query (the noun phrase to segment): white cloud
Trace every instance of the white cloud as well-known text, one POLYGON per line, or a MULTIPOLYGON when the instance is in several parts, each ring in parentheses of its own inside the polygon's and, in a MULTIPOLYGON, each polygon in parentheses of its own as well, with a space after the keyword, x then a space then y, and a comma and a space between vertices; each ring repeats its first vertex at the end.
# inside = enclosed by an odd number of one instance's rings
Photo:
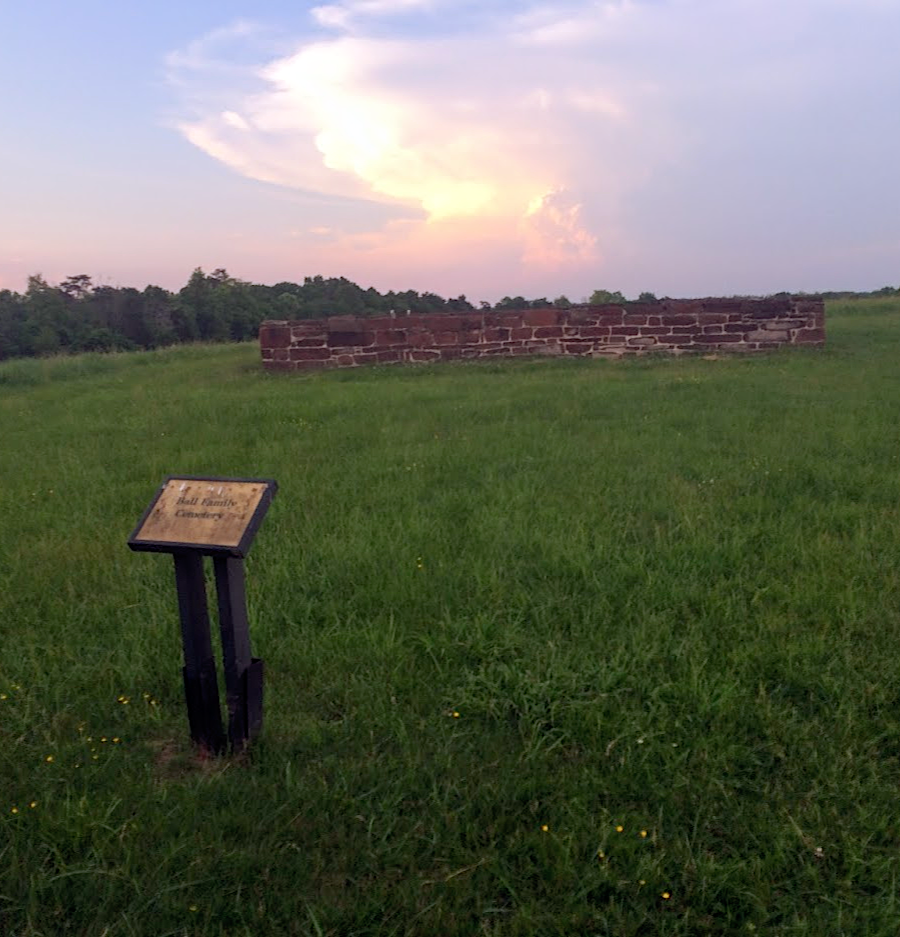
MULTIPOLYGON (((373 250, 381 237, 388 255, 404 240, 409 250, 440 244, 463 260, 473 244, 485 250, 484 231, 503 240, 503 254, 518 256, 524 266, 597 275, 598 264, 633 270, 638 260, 676 271, 678 263, 700 276, 728 239, 771 251, 773 214, 789 213, 796 231, 821 222, 821 187, 851 178, 857 187, 879 175, 863 164, 898 154, 895 120, 900 98, 890 37, 900 25, 900 6, 873 0, 855 6, 844 0, 581 0, 522 8, 519 3, 429 0, 347 0, 312 9, 310 36, 294 39, 289 50, 245 62, 255 34, 246 23, 198 41, 168 61, 182 107, 178 126, 190 142, 247 177, 323 196, 381 203, 403 222, 353 238, 353 251, 373 250), (860 134, 867 120, 882 149, 865 157, 842 138, 846 126, 860 134), (434 28, 443 10, 445 29, 434 28)), ((781 258, 790 244, 777 236, 781 258)))
POLYGON ((346 0, 346 2, 313 7, 310 14, 318 24, 327 28, 343 30, 350 30, 361 21, 370 18, 383 17, 401 14, 431 6, 430 0, 346 0))

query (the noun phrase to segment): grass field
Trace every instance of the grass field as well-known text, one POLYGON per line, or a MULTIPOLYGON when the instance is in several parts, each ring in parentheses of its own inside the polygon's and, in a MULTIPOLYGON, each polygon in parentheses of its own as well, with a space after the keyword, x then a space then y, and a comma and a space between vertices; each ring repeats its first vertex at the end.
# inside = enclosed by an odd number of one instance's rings
POLYGON ((750 358, 480 363, 289 376, 262 373, 255 345, 179 348, 153 353, 14 362, 0 366, 0 929, 4 935, 505 935, 891 935, 900 933, 900 300, 830 304, 828 346, 750 358), (124 541, 164 476, 173 473, 274 477, 281 487, 246 563, 253 649, 267 664, 264 735, 245 758, 201 759, 189 750, 180 672, 181 651, 171 558, 130 552, 124 541))

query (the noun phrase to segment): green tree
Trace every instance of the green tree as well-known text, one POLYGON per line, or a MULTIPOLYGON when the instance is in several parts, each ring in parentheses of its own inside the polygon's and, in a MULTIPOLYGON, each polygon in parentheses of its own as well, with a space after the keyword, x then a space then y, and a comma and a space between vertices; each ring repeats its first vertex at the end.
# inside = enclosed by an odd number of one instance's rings
POLYGON ((591 305, 597 305, 623 303, 627 301, 621 292, 617 291, 611 291, 603 289, 595 289, 587 302, 591 305))

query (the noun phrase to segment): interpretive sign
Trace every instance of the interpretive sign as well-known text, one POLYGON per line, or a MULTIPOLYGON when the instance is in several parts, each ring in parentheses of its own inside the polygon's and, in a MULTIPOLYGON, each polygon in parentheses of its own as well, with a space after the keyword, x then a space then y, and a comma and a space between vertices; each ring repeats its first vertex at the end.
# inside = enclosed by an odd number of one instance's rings
POLYGON ((200 478, 192 476, 170 476, 163 484, 129 540, 129 546, 136 551, 171 552, 177 549, 195 549, 208 554, 225 554, 241 557, 245 555, 277 488, 275 481, 258 479, 200 478))
POLYGON ((278 487, 274 480, 184 476, 167 477, 127 542, 135 551, 166 552, 173 554, 185 663, 183 674, 192 741, 210 751, 221 752, 229 741, 232 749, 239 752, 262 728, 263 661, 251 655, 246 605, 243 560, 278 487), (211 639, 203 559, 204 554, 213 557, 228 713, 228 736, 226 741, 219 701, 217 674, 211 639))

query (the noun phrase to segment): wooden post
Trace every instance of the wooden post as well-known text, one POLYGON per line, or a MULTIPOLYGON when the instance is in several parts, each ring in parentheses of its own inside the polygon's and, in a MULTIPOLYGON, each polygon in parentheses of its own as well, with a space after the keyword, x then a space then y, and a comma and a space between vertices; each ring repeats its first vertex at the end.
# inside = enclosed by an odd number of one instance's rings
POLYGON ((246 604, 244 568, 242 559, 225 556, 215 556, 213 560, 218 601, 219 619, 223 655, 228 717, 228 734, 232 749, 237 752, 244 748, 249 739, 258 734, 262 719, 262 661, 252 658, 246 604))
POLYGON ((173 552, 184 655, 183 674, 191 738, 197 744, 215 754, 223 750, 224 741, 216 669, 212 648, 202 558, 201 554, 178 551, 173 552))

